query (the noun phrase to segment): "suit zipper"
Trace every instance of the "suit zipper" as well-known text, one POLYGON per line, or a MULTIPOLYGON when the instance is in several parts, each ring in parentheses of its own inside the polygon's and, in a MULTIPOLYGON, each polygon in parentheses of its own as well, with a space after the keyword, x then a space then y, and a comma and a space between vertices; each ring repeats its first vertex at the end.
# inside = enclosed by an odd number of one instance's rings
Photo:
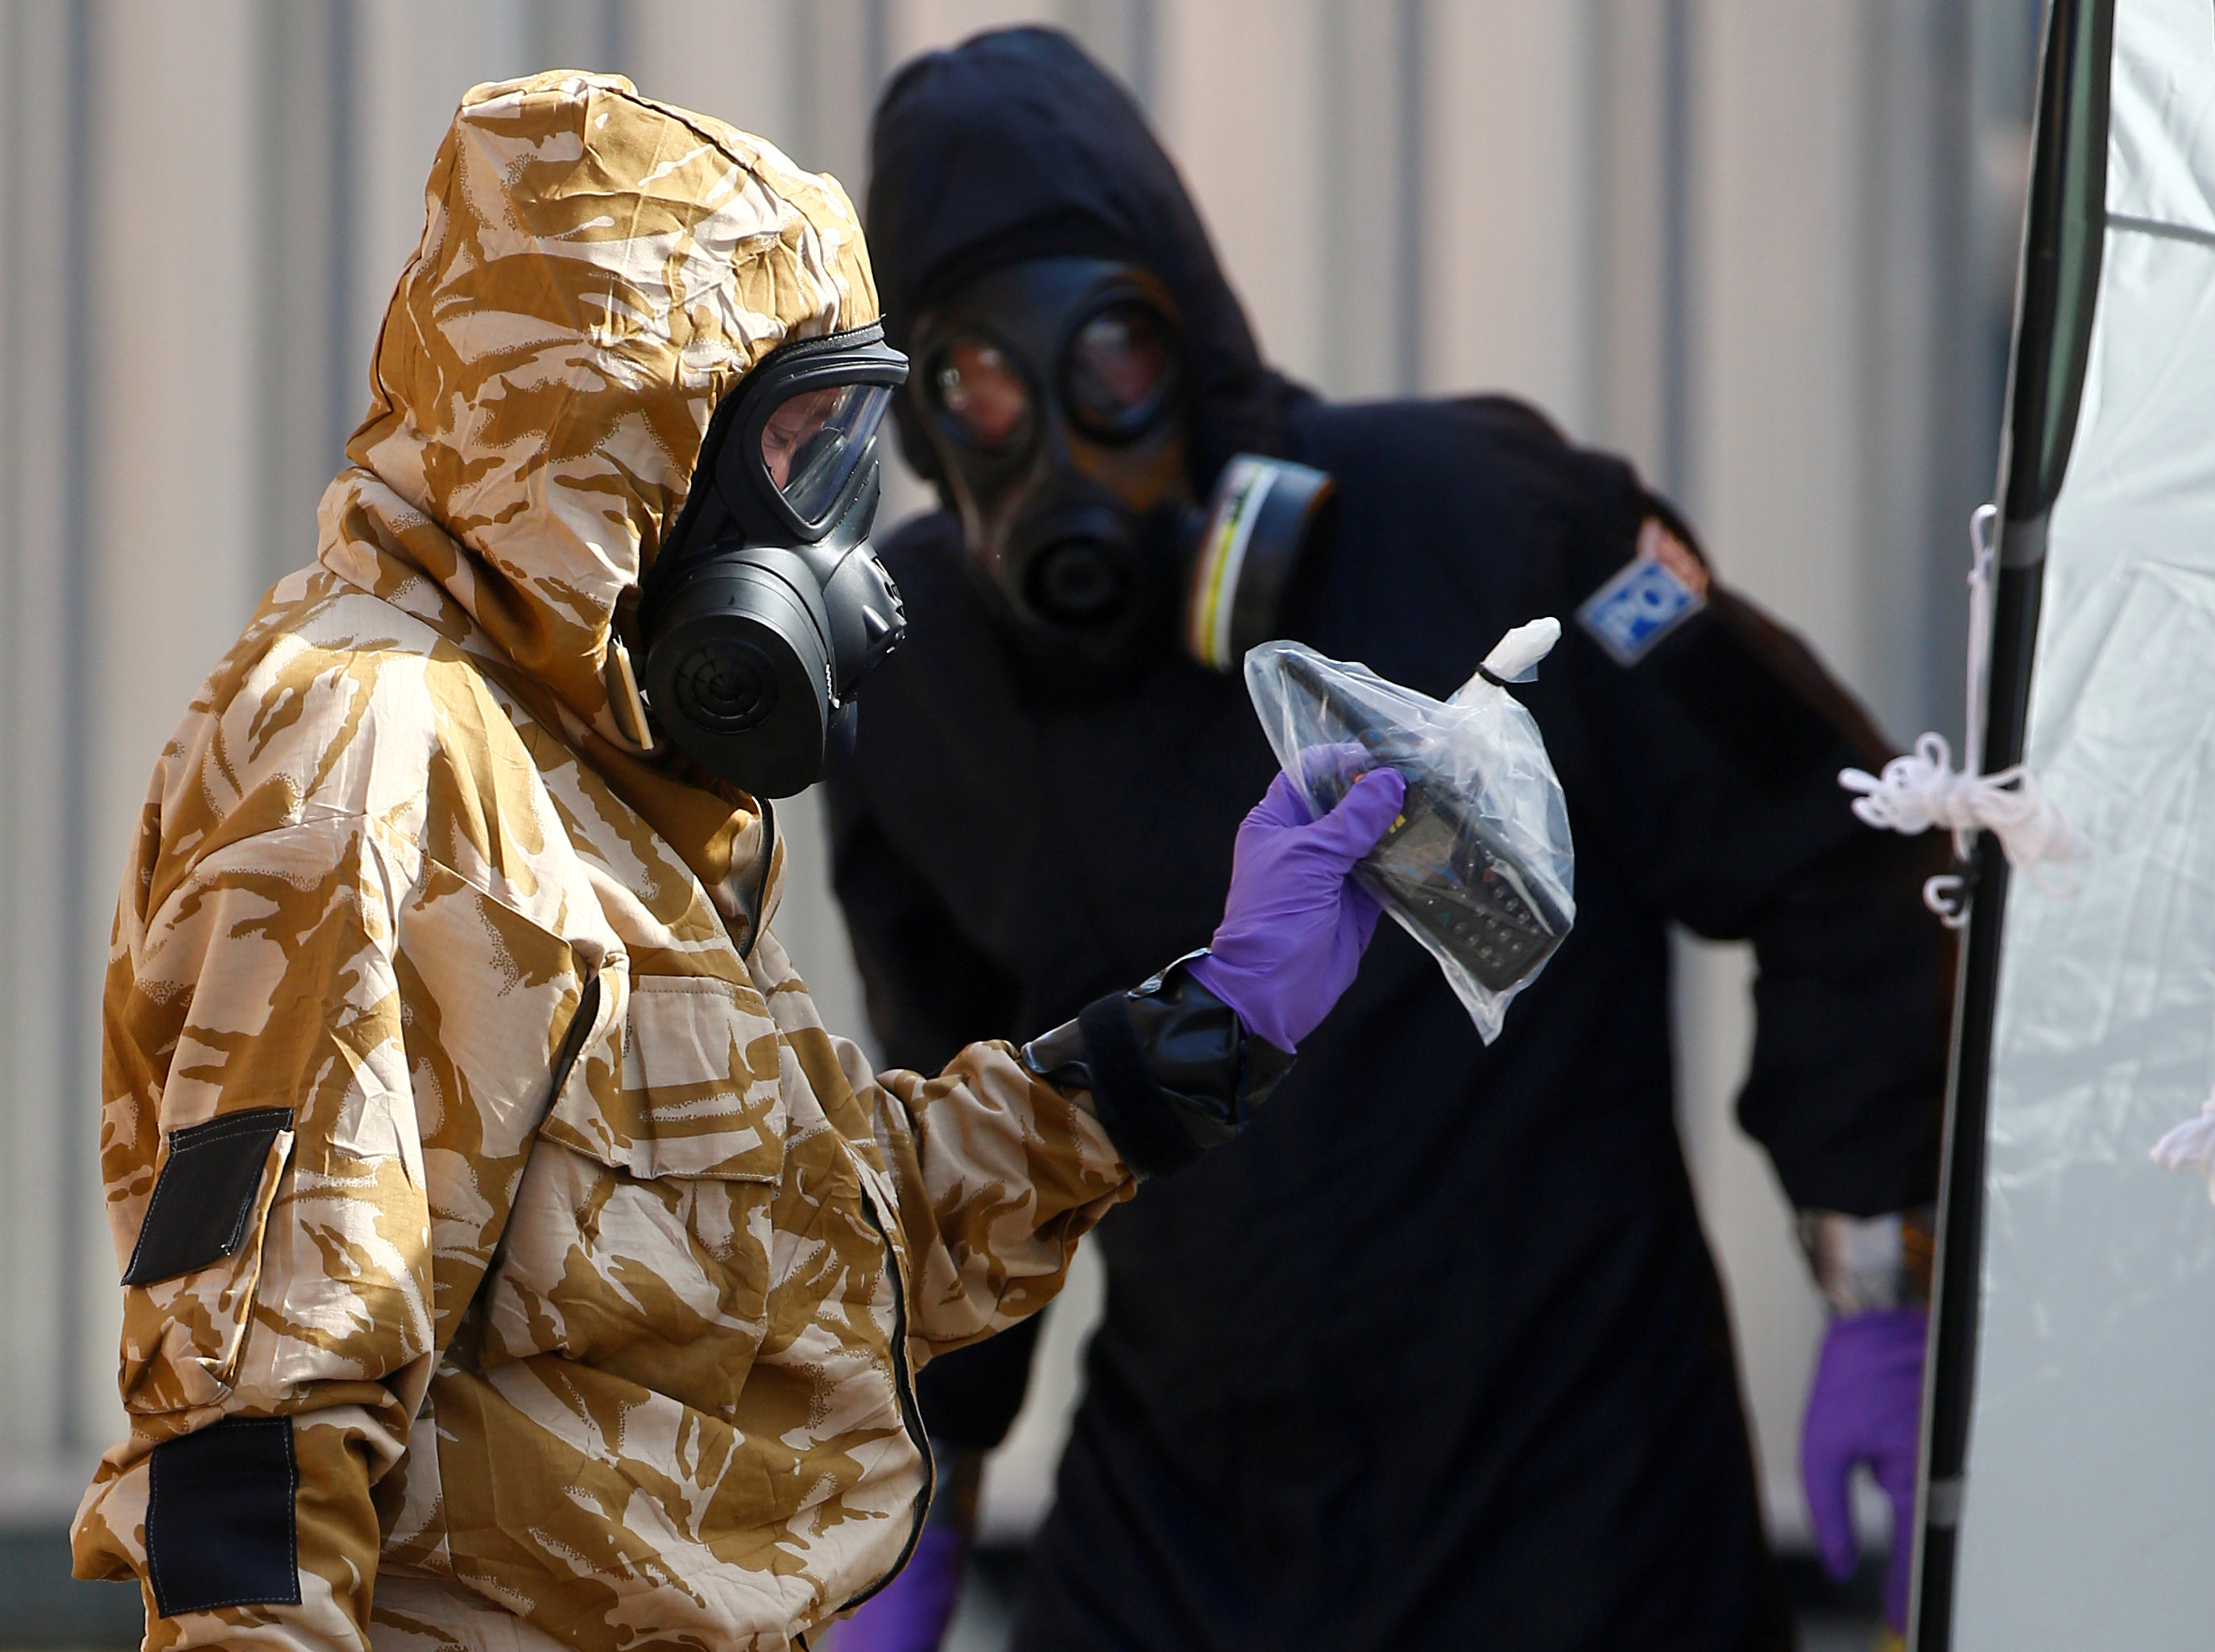
MULTIPOLYGON (((531 1153, 568 1081, 598 1018, 603 993, 599 967, 579 959, 578 965, 583 975, 577 1007, 563 1033, 553 1060, 546 1102, 524 1145, 525 1172, 528 1170, 531 1153)), ((457 1329, 457 1338, 471 1317, 481 1313, 498 1274, 504 1268, 507 1256, 507 1226, 523 1192, 523 1180, 518 1175, 471 1299, 457 1329)))
POLYGON ((761 912, 766 898, 767 886, 772 873, 776 828, 772 800, 764 797, 758 800, 763 830, 760 871, 745 911, 748 924, 747 938, 739 953, 742 962, 749 961, 761 935, 761 912))
POLYGON ((899 1253, 877 1209, 874 1194, 864 1176, 862 1187, 863 1208, 871 1225, 880 1234, 895 1286, 895 1330, 893 1351, 896 1383, 905 1429, 921 1456, 925 1473, 925 1485, 916 1502, 910 1536, 893 1567, 874 1584, 846 1602, 838 1611, 851 1611, 880 1593, 905 1569, 920 1541, 936 1491, 935 1461, 913 1394, 913 1385, 907 1356, 907 1314, 905 1280, 899 1253))
POLYGON ((600 973, 596 966, 580 961, 585 979, 580 992, 578 1005, 557 1048, 552 1071, 548 1104, 549 1113, 557 1102, 598 1016, 601 992, 600 973))

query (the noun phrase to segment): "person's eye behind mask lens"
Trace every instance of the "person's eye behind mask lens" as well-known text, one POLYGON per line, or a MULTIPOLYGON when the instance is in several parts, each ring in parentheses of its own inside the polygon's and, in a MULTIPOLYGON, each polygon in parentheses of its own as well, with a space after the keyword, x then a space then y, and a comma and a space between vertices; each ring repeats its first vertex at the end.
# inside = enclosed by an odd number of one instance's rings
POLYGON ((1065 382, 1071 407, 1097 433, 1108 436, 1130 435, 1150 423, 1164 402, 1177 365, 1175 351, 1162 319, 1144 305, 1126 302, 1105 310, 1083 324, 1071 344, 1065 382))
POLYGON ((1008 445, 1021 435, 1028 425, 1030 397, 1022 378, 1002 349, 980 338, 959 338, 947 347, 932 377, 932 391, 939 406, 965 438, 978 446, 990 448, 1008 445))
POLYGON ((782 490, 787 488, 792 471, 794 459, 825 426, 838 409, 847 387, 839 386, 800 393, 782 402, 770 415, 764 427, 761 440, 763 461, 774 485, 782 490))

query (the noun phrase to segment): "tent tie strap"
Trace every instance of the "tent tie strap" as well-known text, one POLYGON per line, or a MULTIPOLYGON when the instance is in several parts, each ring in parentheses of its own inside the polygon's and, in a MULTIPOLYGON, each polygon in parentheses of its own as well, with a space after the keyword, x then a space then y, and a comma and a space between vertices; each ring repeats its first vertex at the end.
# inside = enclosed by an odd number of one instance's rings
MULTIPOLYGON (((1842 771, 1838 783, 1856 795, 1851 809, 1867 825, 1912 836, 1936 826, 1953 832, 1957 862, 1966 862, 1977 831, 1990 830, 1999 838, 2009 864, 2025 872, 2044 893, 2065 899, 2076 892, 2075 878, 2049 870, 2055 864, 2085 857, 2089 848, 2022 764, 1990 774, 1975 773, 1980 767, 1996 593, 1997 508, 1988 502, 1971 514, 1971 603, 1967 665, 1967 751, 1960 771, 1952 769, 1949 744, 1936 732, 1921 735, 1912 753, 1893 758, 1877 777, 1856 768, 1842 771)), ((1960 929, 1968 920, 1967 884, 1958 872, 1926 879, 1924 902, 1950 929, 1960 929)))
MULTIPOLYGON (((1937 733, 1925 733, 1917 740, 1914 752, 1887 762, 1880 776, 1849 767, 1839 774, 1840 786, 1858 794, 1850 806, 1855 814, 1870 826, 1914 835, 1937 826, 1962 835, 1985 829, 1997 836, 2008 862, 2047 894, 2065 898, 2076 893, 2074 876, 2050 869, 2085 856, 2089 846, 2025 766, 2019 764, 1991 774, 1978 775, 1953 769, 1948 741, 1937 733)), ((1958 874, 1926 880, 1924 902, 1952 928, 1966 921, 1958 874)))
POLYGON ((2151 1158, 2155 1164, 2170 1171, 2199 1173, 2208 1179, 2210 1200, 2215 1201, 2215 1096, 2203 1102, 2200 1116, 2176 1126, 2164 1134, 2151 1150, 2151 1158))

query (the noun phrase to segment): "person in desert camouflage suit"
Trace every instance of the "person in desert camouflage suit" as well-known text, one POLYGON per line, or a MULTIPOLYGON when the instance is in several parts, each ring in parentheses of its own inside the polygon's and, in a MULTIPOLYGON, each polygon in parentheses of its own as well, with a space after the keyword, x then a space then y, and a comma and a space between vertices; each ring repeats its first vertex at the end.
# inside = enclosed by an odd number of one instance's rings
MULTIPOLYGON (((1180 995, 1187 1035, 1214 1016, 1220 1103, 1093 1069, 1083 1032, 967 1048, 937 1078, 871 1072, 854 1045, 827 1032, 768 925, 783 868, 769 818, 747 795, 627 737, 607 686, 644 573, 690 489, 711 411, 776 344, 873 322, 877 302, 861 233, 842 189, 726 125, 643 100, 623 79, 562 72, 472 90, 436 158, 421 247, 403 273, 376 351, 372 405, 322 505, 317 563, 276 586, 162 753, 132 853, 106 987, 102 1174, 126 1291, 120 1381, 132 1428, 101 1464, 74 1531, 77 1575, 142 1580, 150 1647, 786 1646, 882 1584, 912 1545, 930 1489, 910 1384, 917 1364, 1032 1312, 1057 1290, 1079 1236, 1131 1186, 1166 1121, 1201 1144, 1233 1127, 1285 1066, 1237 991, 1200 989, 1197 965, 1122 996, 1145 1059, 1152 1010, 1180 995)), ((1396 778, 1379 774, 1362 817, 1252 830, 1264 846, 1305 843, 1324 947, 1357 957, 1374 915, 1343 881, 1396 807, 1396 778)), ((1352 975, 1340 955, 1318 1003, 1352 975)))

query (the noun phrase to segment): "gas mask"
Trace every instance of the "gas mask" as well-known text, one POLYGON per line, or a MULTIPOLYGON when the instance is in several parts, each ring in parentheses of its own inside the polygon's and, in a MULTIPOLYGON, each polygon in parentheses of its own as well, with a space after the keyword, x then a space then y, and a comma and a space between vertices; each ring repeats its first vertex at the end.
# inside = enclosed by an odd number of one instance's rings
POLYGON ((1176 309, 1163 284, 1137 266, 1091 258, 1057 257, 1011 265, 973 279, 918 316, 912 344, 924 369, 910 402, 961 522, 970 566, 1001 629, 1024 659, 1067 686, 1108 687, 1136 674, 1179 636, 1191 656, 1220 671, 1235 670, 1248 647, 1273 636, 1307 544, 1316 534, 1334 488, 1329 476, 1307 467, 1244 454, 1229 462, 1206 507, 1195 500, 1187 472, 1188 400, 1176 309))
POLYGON ((709 771, 760 797, 788 797, 815 783, 851 741, 859 683, 900 639, 905 621, 897 589, 868 543, 880 495, 876 434, 893 392, 907 379, 907 359, 883 343, 880 326, 784 344, 760 360, 720 403, 711 418, 683 510, 641 586, 637 619, 645 659, 643 705, 619 649, 613 654, 617 716, 642 744, 652 745, 647 721, 709 771))

